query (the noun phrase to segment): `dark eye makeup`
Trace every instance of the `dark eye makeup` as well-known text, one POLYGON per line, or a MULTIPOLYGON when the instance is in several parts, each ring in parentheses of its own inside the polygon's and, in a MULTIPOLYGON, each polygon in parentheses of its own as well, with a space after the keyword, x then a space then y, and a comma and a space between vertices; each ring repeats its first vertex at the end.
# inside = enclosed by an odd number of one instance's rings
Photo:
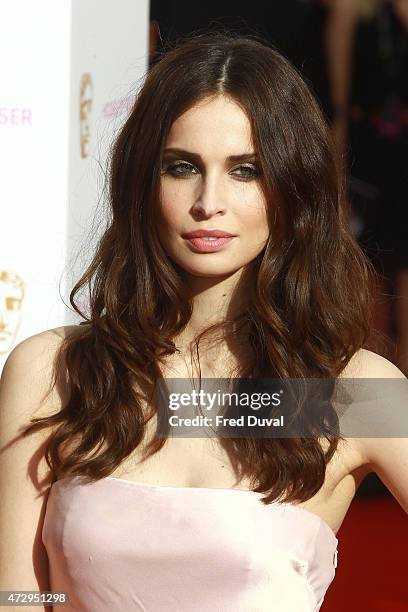
MULTIPOLYGON (((191 169, 196 170, 194 166, 186 162, 177 162, 175 163, 164 164, 162 169, 163 173, 168 174, 172 176, 184 178, 188 177, 192 175, 191 169), (180 168, 184 168, 188 170, 186 171, 179 171, 180 168), (191 172, 188 172, 189 168, 191 172)), ((260 169, 255 165, 242 165, 242 164, 234 169, 234 176, 238 177, 240 181, 241 180, 252 180, 256 178, 260 175, 260 169), (244 171, 244 175, 235 174, 236 170, 244 171)))

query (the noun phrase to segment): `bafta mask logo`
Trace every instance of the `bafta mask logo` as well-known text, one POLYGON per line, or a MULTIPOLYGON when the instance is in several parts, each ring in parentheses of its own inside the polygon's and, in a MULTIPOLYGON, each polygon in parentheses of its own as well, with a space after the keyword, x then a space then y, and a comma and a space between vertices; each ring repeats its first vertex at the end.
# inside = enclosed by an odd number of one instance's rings
POLYGON ((84 73, 81 78, 80 85, 80 111, 79 115, 80 119, 80 152, 81 158, 87 158, 89 155, 89 146, 91 134, 90 123, 92 106, 93 88, 91 76, 89 73, 84 73))
POLYGON ((24 283, 20 276, 10 271, 0 270, 0 354, 7 353, 12 347, 16 337, 19 328, 21 317, 21 308, 24 297, 25 289, 24 283))

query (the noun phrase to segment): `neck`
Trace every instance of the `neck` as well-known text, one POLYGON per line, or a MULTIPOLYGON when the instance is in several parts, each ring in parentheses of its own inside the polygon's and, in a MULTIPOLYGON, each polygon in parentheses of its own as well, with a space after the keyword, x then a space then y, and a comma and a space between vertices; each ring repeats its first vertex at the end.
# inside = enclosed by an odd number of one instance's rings
POLYGON ((242 267, 241 269, 228 276, 218 277, 201 277, 184 274, 185 281, 188 288, 187 299, 191 300, 193 307, 191 318, 184 329, 177 337, 178 343, 185 347, 189 345, 200 332, 214 324, 233 319, 246 309, 248 293, 247 279, 248 275, 242 267))

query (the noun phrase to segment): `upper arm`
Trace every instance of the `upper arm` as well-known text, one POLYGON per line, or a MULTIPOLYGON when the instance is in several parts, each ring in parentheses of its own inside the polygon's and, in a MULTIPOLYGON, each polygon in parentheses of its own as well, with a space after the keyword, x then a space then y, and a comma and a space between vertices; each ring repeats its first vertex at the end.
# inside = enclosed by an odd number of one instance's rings
MULTIPOLYGON (((7 359, 0 381, 0 492, 0 590, 49 590, 48 561, 46 551, 42 541, 42 529, 49 487, 54 478, 44 460, 44 445, 51 432, 50 428, 44 428, 25 437, 20 436, 21 429, 28 425, 31 417, 44 416, 59 411, 58 399, 54 391, 44 401, 44 396, 49 388, 55 352, 62 338, 55 331, 51 330, 28 338, 16 346, 7 359)), ((40 611, 38 605, 33 610, 40 611)))
MULTIPOLYGON (((371 437, 359 438, 357 442, 359 447, 363 463, 370 466, 406 512, 408 513, 408 437, 394 437, 399 423, 391 427, 391 435, 387 437, 371 437)), ((394 379, 406 379, 405 375, 390 361, 373 352, 363 349, 357 353, 353 362, 347 367, 342 376, 355 376, 359 378, 394 379)), ((405 386, 398 383, 398 398, 396 393, 395 400, 403 411, 402 435, 407 435, 408 425, 408 381, 405 386)), ((393 410, 392 393, 390 401, 386 403, 385 410, 393 410)), ((393 386, 390 380, 386 388, 390 390, 393 386)))

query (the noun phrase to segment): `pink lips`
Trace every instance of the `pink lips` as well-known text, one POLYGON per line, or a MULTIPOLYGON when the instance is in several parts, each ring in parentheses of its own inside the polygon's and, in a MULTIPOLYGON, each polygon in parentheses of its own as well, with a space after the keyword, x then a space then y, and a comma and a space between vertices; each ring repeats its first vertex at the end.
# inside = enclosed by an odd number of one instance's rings
POLYGON ((216 229, 200 229, 182 235, 185 238, 193 248, 193 250, 200 252, 215 252, 221 249, 222 247, 230 242, 236 237, 228 232, 216 229), (205 237, 214 239, 211 240, 205 240, 205 237))
POLYGON ((205 240, 202 238, 192 238, 187 241, 191 244, 194 248, 200 252, 214 252, 219 250, 234 239, 234 235, 229 237, 224 237, 216 238, 213 240, 205 240))

